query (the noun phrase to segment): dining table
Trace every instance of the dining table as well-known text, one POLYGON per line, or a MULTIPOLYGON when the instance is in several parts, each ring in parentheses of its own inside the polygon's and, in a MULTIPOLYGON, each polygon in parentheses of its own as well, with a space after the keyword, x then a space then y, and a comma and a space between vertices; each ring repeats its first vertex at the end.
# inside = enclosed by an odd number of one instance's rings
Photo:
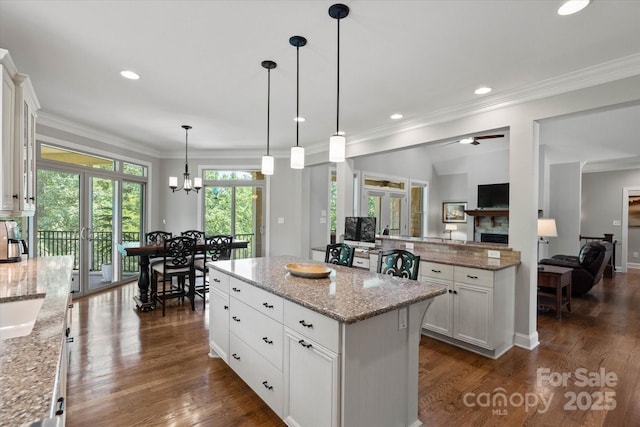
MULTIPOLYGON (((138 281, 139 295, 134 295, 134 299, 136 306, 140 311, 145 312, 151 311, 154 307, 153 302, 150 298, 149 288, 150 284, 150 259, 153 257, 162 257, 164 253, 164 245, 155 245, 145 244, 138 242, 123 242, 116 245, 118 251, 125 256, 139 256, 139 272, 138 281)), ((231 245, 232 253, 236 249, 246 249, 248 246, 248 241, 244 240, 233 240, 231 245)), ((207 248, 207 244, 203 241, 196 242, 196 252, 203 253, 207 248)))

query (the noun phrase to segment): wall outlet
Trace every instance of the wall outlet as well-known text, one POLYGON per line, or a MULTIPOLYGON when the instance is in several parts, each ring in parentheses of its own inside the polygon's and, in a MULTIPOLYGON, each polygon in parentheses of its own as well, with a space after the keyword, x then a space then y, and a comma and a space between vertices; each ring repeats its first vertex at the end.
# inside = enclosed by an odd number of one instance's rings
POLYGON ((325 217, 320 217, 320 223, 322 224, 326 224, 327 222, 327 218, 325 217))
POLYGON ((635 258, 639 258, 639 256, 640 256, 638 252, 633 252, 633 257, 635 258))
POLYGON ((621 221, 619 220, 613 220, 613 226, 621 226, 621 221))
POLYGON ((413 250, 414 248, 414 244, 410 242, 406 242, 405 246, 407 250, 413 250))
POLYGON ((488 250, 488 257, 491 258, 495 258, 499 259, 501 254, 500 255, 500 251, 496 250, 488 250))
POLYGON ((278 224, 284 224, 285 220, 284 217, 278 217, 277 220, 278 224))
POLYGON ((399 330, 408 328, 407 327, 407 321, 408 323, 407 316, 407 307, 399 309, 399 322, 398 326, 399 330))

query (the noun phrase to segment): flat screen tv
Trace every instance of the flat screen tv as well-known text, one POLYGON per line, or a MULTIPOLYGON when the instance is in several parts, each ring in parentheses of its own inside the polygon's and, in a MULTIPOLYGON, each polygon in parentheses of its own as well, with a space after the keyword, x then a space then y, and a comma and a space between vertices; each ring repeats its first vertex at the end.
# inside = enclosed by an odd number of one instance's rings
POLYGON ((375 247, 376 221, 376 217, 345 217, 345 225, 344 242, 352 246, 369 247, 375 247))
POLYGON ((503 183, 497 184, 478 185, 478 191, 477 204, 478 208, 495 209, 504 209, 509 208, 509 183, 503 183))

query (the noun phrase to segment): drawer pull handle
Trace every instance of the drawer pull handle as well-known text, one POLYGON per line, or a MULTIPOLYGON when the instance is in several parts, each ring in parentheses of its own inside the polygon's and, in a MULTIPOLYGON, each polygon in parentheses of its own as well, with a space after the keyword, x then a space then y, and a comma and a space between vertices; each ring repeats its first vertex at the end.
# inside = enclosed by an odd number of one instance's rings
POLYGON ((64 405, 65 407, 64 401, 64 397, 59 397, 57 400, 58 405, 58 409, 56 411, 55 415, 62 415, 64 412, 64 405))
POLYGON ((457 294, 456 295, 459 293, 455 290, 453 290, 453 294, 457 294))
POLYGON ((274 307, 273 305, 269 304, 266 302, 265 301, 262 305, 267 308, 269 309, 273 309, 274 307))
POLYGON ((273 341, 268 339, 268 337, 263 337, 262 339, 265 343, 269 344, 273 344, 273 341))
POLYGON ((240 319, 238 317, 234 316, 233 315, 232 319, 237 322, 240 322, 240 319))
POLYGON ((450 289, 449 288, 448 293, 452 293, 454 292, 450 289))
POLYGON ((212 280, 217 283, 218 283, 222 282, 219 280, 221 279, 215 278, 212 280))
POLYGON ((239 288, 234 287, 231 289, 235 292, 238 292, 239 294, 240 290, 239 288))
POLYGON ((227 305, 222 306, 224 307, 224 310, 228 310, 229 308, 229 306, 227 305))
POLYGON ((478 276, 467 275, 468 278, 473 279, 478 279, 478 276))
POLYGON ((66 337, 66 342, 69 343, 73 343, 74 341, 74 337, 68 337, 67 339, 66 337))
POLYGON ((71 328, 67 327, 65 332, 65 336, 68 337, 69 337, 70 333, 70 329, 71 328))
POLYGON ((266 389, 267 388, 268 390, 272 390, 273 388, 273 386, 270 386, 267 381, 263 381, 262 383, 266 389))
POLYGON ((239 356, 235 353, 233 353, 232 356, 234 359, 239 360, 240 360, 240 356, 239 356))
POLYGON ((432 269, 431 271, 435 273, 441 273, 441 270, 432 269))
POLYGON ((308 343, 307 343, 303 340, 299 340, 299 344, 306 348, 312 348, 312 344, 308 343))
POLYGON ((306 323, 305 320, 300 320, 299 323, 303 326, 309 328, 313 328, 313 324, 309 323, 306 323))

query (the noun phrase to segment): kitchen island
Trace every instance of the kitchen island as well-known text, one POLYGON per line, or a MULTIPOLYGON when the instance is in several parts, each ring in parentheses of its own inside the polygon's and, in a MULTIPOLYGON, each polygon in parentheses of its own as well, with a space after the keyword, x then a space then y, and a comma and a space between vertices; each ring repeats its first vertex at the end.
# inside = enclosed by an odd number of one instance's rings
POLYGON ((330 269, 329 277, 315 279, 292 276, 285 268, 286 264, 311 262, 297 257, 272 257, 210 262, 209 266, 210 296, 210 356, 221 358, 290 426, 419 426, 418 413, 418 356, 421 327, 425 313, 433 298, 444 293, 446 288, 434 284, 372 273, 366 270, 321 263, 314 263, 330 269))
MULTIPOLYGON (((35 322, 32 330, 20 332, 28 335, 3 339, 0 343, 0 425, 19 426, 52 418, 55 425, 64 425, 64 402, 66 387, 67 345, 67 317, 71 300, 70 287, 73 264, 73 256, 58 256, 54 257, 41 257, 16 263, 0 264, 0 310, 4 310, 3 317, 10 311, 5 304, 32 302, 41 299, 41 308, 35 312, 35 322)), ((5 327, 3 333, 10 332, 11 327, 5 327)), ((3 318, 3 323, 12 320, 3 318)))

